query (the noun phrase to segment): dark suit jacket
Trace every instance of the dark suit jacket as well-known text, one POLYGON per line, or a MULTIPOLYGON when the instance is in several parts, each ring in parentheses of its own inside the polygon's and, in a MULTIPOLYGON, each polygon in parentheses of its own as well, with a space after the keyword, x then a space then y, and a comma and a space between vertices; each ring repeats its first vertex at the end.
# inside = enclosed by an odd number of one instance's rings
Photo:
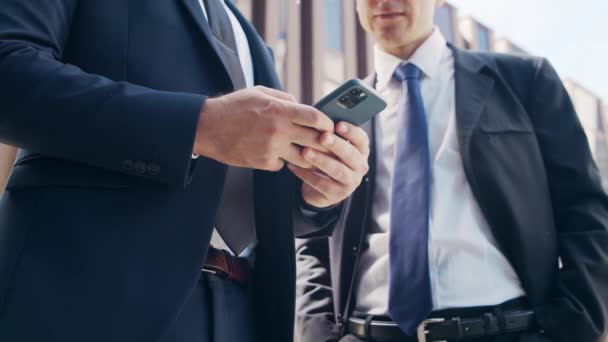
MULTIPOLYGON (((546 60, 542 59, 483 53, 472 53, 455 49, 456 108, 457 132, 464 169, 473 193, 501 249, 517 272, 542 328, 557 341, 597 341, 606 333, 608 316, 608 200, 600 185, 599 175, 589 150, 587 141, 572 104, 556 73, 546 60), (558 256, 563 262, 563 268, 558 270, 558 256)), ((370 218, 370 196, 373 191, 375 157, 372 153, 370 160, 371 172, 347 204, 331 239, 312 239, 300 241, 297 248, 298 275, 297 288, 297 330, 302 342, 325 341, 339 336, 340 325, 350 314, 354 304, 353 285, 359 255, 366 247, 363 243, 370 218)))
MULTIPOLYGON (((214 218, 227 166, 208 159, 190 160, 200 108, 207 97, 233 91, 233 85, 216 51, 218 42, 213 38, 197 0, 154 1, 138 0, 105 0, 101 1, 49 0, 40 1, 0 0, 0 140, 22 149, 0 205, 0 341, 133 341, 154 342, 167 330, 197 282, 212 231, 214 218)), ((256 223, 259 241, 254 282, 258 341, 291 341, 292 335, 295 268, 293 237, 296 180, 289 172, 255 172, 256 223)), ((253 57, 256 84, 280 89, 270 53, 251 25, 231 5, 246 33, 253 57)), ((309 225, 298 225, 307 230, 298 233, 311 233, 315 228, 309 225)))

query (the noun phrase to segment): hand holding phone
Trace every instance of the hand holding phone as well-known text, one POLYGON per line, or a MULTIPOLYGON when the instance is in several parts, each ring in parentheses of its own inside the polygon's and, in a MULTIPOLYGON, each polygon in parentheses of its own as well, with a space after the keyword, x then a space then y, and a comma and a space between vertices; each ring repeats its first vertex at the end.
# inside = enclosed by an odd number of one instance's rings
POLYGON ((360 126, 366 122, 386 108, 387 104, 374 90, 359 79, 351 79, 340 86, 335 90, 316 103, 314 107, 324 113, 335 122, 343 121, 348 122, 356 126, 360 126))
POLYGON ((386 102, 379 97, 375 91, 359 80, 355 79, 346 82, 313 106, 326 115, 336 123, 335 132, 326 132, 322 134, 320 139, 321 145, 327 149, 328 153, 305 147, 302 151, 303 158, 312 164, 315 168, 305 169, 288 163, 289 169, 304 182, 301 189, 303 201, 315 207, 328 207, 339 203, 352 194, 355 189, 359 186, 363 177, 369 170, 368 162, 369 152, 369 136, 359 127, 386 108, 386 102))

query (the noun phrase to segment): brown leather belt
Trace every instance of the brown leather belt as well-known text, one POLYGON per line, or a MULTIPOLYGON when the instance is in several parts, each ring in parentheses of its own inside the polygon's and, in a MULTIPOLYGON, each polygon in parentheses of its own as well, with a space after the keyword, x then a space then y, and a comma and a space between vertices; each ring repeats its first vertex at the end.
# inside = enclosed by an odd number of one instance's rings
POLYGON ((215 275, 237 283, 244 287, 246 287, 249 282, 251 268, 246 259, 236 257, 224 250, 220 250, 213 247, 209 246, 207 257, 203 267, 202 271, 206 273, 210 273, 215 275))

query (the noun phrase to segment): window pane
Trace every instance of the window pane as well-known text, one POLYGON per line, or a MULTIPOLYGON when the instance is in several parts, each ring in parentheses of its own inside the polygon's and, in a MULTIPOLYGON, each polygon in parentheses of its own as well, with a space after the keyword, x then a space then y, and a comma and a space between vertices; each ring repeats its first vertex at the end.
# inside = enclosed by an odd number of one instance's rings
POLYGON ((331 89, 344 80, 345 74, 344 47, 343 24, 343 0, 324 0, 323 10, 324 16, 324 40, 325 47, 323 56, 324 72, 324 90, 331 89))
POLYGON ((324 10, 325 18, 325 42, 326 48, 342 52, 343 48, 342 4, 342 0, 325 0, 324 10))
POLYGON ((479 46, 479 50, 484 51, 489 51, 490 48, 489 33, 487 29, 481 26, 477 26, 477 31, 479 46))
MULTIPOLYGON (((285 87, 287 83, 287 68, 288 54, 287 50, 288 28, 288 6, 287 1, 279 0, 278 12, 276 16, 269 19, 272 20, 277 20, 278 28, 276 31, 276 36, 272 37, 272 41, 270 43, 274 53, 276 69, 280 79, 285 87)), ((274 16, 274 9, 272 12, 274 16)))

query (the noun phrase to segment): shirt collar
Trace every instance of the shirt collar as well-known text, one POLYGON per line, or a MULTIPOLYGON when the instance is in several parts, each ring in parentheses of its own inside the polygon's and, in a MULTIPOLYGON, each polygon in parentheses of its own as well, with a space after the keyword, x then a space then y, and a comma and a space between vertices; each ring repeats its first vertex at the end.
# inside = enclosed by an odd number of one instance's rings
POLYGON ((411 63, 416 65, 422 72, 424 76, 430 79, 434 79, 438 77, 442 57, 447 46, 446 41, 439 29, 435 27, 432 33, 414 53, 409 60, 405 61, 384 51, 376 44, 374 48, 374 60, 375 70, 377 74, 377 82, 376 89, 381 90, 389 84, 397 67, 402 63, 411 63))

